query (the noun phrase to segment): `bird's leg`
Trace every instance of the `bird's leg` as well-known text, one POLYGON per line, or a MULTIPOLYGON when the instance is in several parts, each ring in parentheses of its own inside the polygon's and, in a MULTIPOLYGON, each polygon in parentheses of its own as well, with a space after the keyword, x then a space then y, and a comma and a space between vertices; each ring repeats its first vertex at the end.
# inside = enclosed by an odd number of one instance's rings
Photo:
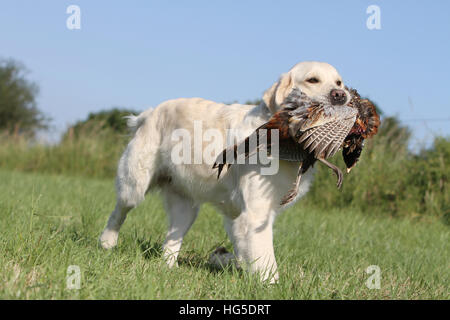
POLYGON ((303 168, 303 163, 300 163, 300 164, 297 175, 294 185, 289 191, 282 199, 280 203, 280 205, 285 205, 294 200, 297 195, 302 175, 304 173, 303 168))
POLYGON ((341 170, 337 167, 326 160, 322 158, 318 158, 319 162, 320 161, 333 170, 337 176, 338 179, 337 186, 339 189, 342 185, 343 179, 343 175, 341 170))

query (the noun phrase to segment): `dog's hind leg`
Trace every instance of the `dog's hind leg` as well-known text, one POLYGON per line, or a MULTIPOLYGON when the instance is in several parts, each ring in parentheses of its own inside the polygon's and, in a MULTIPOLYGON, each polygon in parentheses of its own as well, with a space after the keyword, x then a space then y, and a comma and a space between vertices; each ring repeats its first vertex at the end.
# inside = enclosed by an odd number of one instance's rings
POLYGON ((163 255, 169 267, 177 266, 177 259, 182 243, 184 237, 194 222, 197 216, 200 207, 190 199, 175 192, 168 187, 163 190, 165 208, 168 216, 169 227, 163 247, 163 255))
POLYGON ((129 211, 135 207, 144 200, 145 193, 148 189, 154 174, 154 169, 156 166, 156 151, 147 145, 142 145, 146 142, 137 133, 134 138, 129 143, 119 162, 118 171, 116 180, 117 202, 114 210, 109 217, 106 227, 100 237, 99 241, 103 248, 108 249, 115 247, 117 243, 119 231, 129 211))

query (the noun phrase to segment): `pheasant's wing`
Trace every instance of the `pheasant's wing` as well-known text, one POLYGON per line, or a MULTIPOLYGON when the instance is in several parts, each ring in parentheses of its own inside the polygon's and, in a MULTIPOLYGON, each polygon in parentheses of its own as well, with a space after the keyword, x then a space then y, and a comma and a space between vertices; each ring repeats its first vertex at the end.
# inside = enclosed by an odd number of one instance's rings
POLYGON ((327 158, 332 156, 337 152, 356 121, 357 109, 346 106, 336 106, 320 104, 316 106, 311 107, 306 111, 296 110, 292 112, 292 116, 289 122, 289 128, 291 136, 300 144, 305 152, 313 153, 315 158, 327 158))
POLYGON ((266 154, 271 155, 273 147, 276 142, 279 148, 276 156, 283 160, 296 161, 302 161, 304 153, 298 144, 292 138, 289 131, 289 120, 290 116, 289 111, 292 109, 283 109, 273 115, 268 122, 259 127, 249 136, 241 142, 228 147, 219 154, 212 168, 219 168, 219 176, 225 164, 229 166, 234 163, 246 160, 260 151, 266 152, 266 154), (273 137, 274 130, 277 130, 278 137, 273 137))
POLYGON ((225 164, 232 164, 238 156, 243 156, 245 160, 260 150, 264 150, 270 154, 275 141, 279 142, 278 156, 283 160, 302 161, 304 153, 290 134, 289 129, 289 119, 293 110, 305 113, 308 107, 316 103, 298 89, 293 89, 283 103, 283 108, 272 116, 269 121, 258 128, 252 134, 239 144, 228 147, 218 156, 213 168, 218 168, 220 172, 225 164), (272 139, 272 128, 278 130, 278 139, 272 139))
POLYGON ((353 108, 345 106, 333 106, 317 102, 312 102, 307 104, 302 102, 295 107, 284 108, 273 115, 270 120, 259 128, 242 142, 229 147, 220 153, 213 168, 219 168, 219 176, 225 164, 229 166, 242 156, 245 160, 260 150, 264 150, 273 156, 283 160, 301 162, 308 158, 312 152, 315 158, 333 156, 341 146, 345 138, 355 122, 357 111, 353 108), (272 139, 272 129, 278 130, 278 139, 272 139), (272 152, 276 142, 278 146, 278 152, 272 152))
MULTIPOLYGON (((292 109, 283 109, 273 115, 272 117, 267 123, 260 127, 258 132, 260 137, 257 149, 260 150, 266 150, 267 153, 282 160, 300 162, 304 160, 306 154, 297 142, 293 138, 291 134, 289 125, 291 117, 292 109), (278 133, 278 138, 274 137, 274 133, 278 133), (271 130, 277 130, 275 132, 271 130)), ((299 109, 306 109, 304 106, 296 108, 299 109)))
POLYGON ((218 179, 225 165, 229 167, 235 163, 245 163, 247 159, 256 154, 260 150, 266 150, 266 152, 270 152, 270 147, 272 139, 272 131, 267 129, 267 123, 258 128, 249 136, 239 143, 230 146, 225 149, 218 155, 212 169, 218 168, 218 179))
POLYGON ((269 121, 259 127, 249 136, 241 142, 227 148, 219 155, 218 160, 224 163, 229 163, 225 160, 235 159, 239 155, 244 155, 245 158, 248 158, 254 154, 259 150, 264 149, 270 152, 272 145, 276 142, 280 142, 281 153, 287 155, 292 152, 295 152, 295 148, 297 144, 291 137, 289 129, 289 119, 291 115, 292 108, 286 108, 279 111, 272 116, 269 121), (272 130, 277 130, 278 135, 278 139, 274 139, 273 135, 274 131, 272 130))

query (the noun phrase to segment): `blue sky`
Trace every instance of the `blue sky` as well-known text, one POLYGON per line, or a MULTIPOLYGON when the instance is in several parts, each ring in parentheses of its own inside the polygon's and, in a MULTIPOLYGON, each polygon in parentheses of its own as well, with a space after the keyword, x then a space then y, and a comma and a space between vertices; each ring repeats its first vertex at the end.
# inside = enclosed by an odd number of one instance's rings
POLYGON ((450 1, 196 1, 42 1, 3 0, 0 4, 0 57, 17 59, 25 64, 30 71, 29 78, 40 85, 39 108, 51 117, 58 133, 68 125, 86 117, 89 112, 120 106, 141 110, 154 106, 167 99, 198 96, 222 102, 243 101, 258 98, 284 72, 298 62, 306 60, 325 61, 335 66, 343 77, 346 84, 357 88, 360 93, 372 99, 389 115, 396 115, 413 128, 416 140, 424 141, 436 134, 450 135, 450 1), (66 28, 67 6, 77 4, 81 10, 81 30, 70 30, 66 28), (378 5, 381 10, 381 30, 369 30, 366 26, 368 5, 378 5))

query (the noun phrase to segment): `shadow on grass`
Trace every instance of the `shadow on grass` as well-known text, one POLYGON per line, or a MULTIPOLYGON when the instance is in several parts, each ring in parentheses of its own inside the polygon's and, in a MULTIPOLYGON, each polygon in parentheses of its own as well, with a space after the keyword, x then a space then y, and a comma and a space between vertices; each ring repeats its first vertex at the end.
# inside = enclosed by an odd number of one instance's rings
MULTIPOLYGON (((206 255, 202 255, 195 251, 181 251, 179 255, 177 260, 179 266, 183 266, 192 268, 203 269, 211 273, 216 274, 221 274, 225 272, 231 271, 233 268, 229 266, 222 268, 216 266, 209 263, 208 259, 212 251, 207 253, 206 255)), ((162 245, 163 241, 159 240, 154 241, 139 238, 136 240, 142 252, 143 257, 148 260, 152 260, 161 257, 163 252, 162 245)))
POLYGON ((178 258, 178 264, 181 266, 187 266, 193 268, 202 269, 214 274, 221 274, 227 271, 232 269, 228 267, 223 268, 219 268, 213 265, 208 262, 209 254, 205 255, 201 255, 196 252, 192 251, 182 252, 178 258))
MULTIPOLYGON (((93 245, 92 240, 84 231, 77 230, 76 228, 62 228, 61 231, 57 232, 55 230, 55 234, 61 233, 66 237, 64 238, 68 239, 77 244, 77 246, 87 247, 91 247, 93 245)), ((93 243, 97 244, 97 241, 93 243)))
POLYGON ((148 260, 153 260, 153 259, 161 257, 162 253, 162 243, 163 242, 159 241, 146 240, 138 238, 137 242, 142 252, 143 257, 148 260))

